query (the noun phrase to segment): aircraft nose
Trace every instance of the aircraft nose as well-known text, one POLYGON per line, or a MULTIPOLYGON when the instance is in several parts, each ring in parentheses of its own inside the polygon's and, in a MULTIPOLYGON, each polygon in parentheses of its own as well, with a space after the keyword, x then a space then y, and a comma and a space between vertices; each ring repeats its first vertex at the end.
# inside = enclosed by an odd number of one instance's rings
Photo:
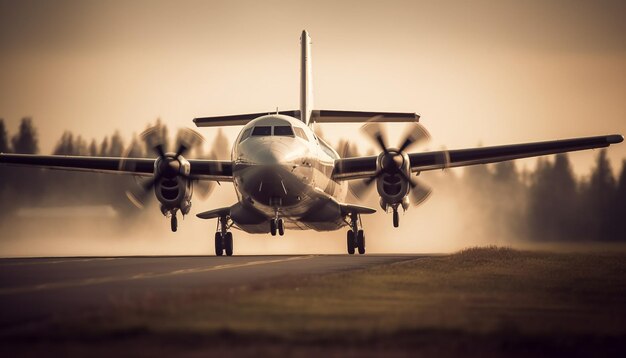
POLYGON ((283 145, 279 143, 272 143, 272 144, 253 153, 251 153, 251 161, 257 164, 282 164, 287 163, 290 159, 292 150, 290 150, 289 146, 283 145))
POLYGON ((277 164, 281 162, 283 156, 281 152, 275 151, 270 148, 265 148, 253 154, 252 159, 253 163, 260 164, 277 164))

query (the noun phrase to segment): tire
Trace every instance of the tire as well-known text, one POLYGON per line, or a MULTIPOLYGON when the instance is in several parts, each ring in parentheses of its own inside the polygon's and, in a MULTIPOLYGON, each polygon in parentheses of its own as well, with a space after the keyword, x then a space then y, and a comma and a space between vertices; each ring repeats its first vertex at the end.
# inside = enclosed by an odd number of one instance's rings
POLYGON ((276 236, 277 228, 276 222, 273 218, 271 221, 270 219, 270 232, 272 236, 276 236))
POLYGON ((278 234, 281 236, 285 235, 284 234, 284 224, 283 219, 278 219, 277 230, 278 228, 278 234))
POLYGON ((224 240, 224 250, 227 256, 232 256, 233 254, 233 236, 231 232, 227 232, 225 235, 224 240))
POLYGON ((394 210, 393 213, 393 225, 395 228, 399 227, 399 214, 397 210, 394 210))
POLYGON ((215 252, 216 256, 222 256, 223 254, 223 243, 222 236, 220 232, 216 232, 215 235, 215 252))
POLYGON ((363 230, 358 230, 356 241, 359 254, 365 254, 365 238, 363 230))
POLYGON ((353 255, 355 252, 355 240, 354 233, 352 230, 348 230, 347 233, 347 248, 348 254, 353 255))
POLYGON ((177 218, 176 216, 172 216, 171 221, 171 230, 172 232, 176 232, 177 230, 177 218))

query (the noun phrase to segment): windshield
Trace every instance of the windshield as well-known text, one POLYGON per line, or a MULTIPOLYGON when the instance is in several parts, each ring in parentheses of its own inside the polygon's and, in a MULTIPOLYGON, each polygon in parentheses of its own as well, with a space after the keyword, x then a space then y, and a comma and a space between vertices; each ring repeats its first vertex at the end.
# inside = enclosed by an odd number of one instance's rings
POLYGON ((256 126, 253 130, 252 132, 252 136, 270 136, 271 134, 271 126, 256 126))
POLYGON ((274 135, 279 136, 294 136, 294 133, 291 126, 275 126, 274 129, 274 135))

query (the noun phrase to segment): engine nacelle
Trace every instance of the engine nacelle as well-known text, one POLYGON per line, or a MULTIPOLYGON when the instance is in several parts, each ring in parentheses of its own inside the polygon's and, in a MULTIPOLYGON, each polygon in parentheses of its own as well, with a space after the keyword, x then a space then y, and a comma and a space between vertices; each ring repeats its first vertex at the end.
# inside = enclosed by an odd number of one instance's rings
POLYGON ((176 177, 174 178, 161 178, 155 185, 155 194, 157 199, 161 204, 161 211, 165 213, 171 210, 179 208, 183 215, 187 215, 191 207, 191 199, 193 191, 192 188, 192 182, 181 177, 176 177))
POLYGON ((398 175, 390 175, 384 174, 377 179, 377 190, 380 196, 380 204, 382 209, 386 211, 389 206, 396 206, 400 203, 406 211, 409 205, 408 195, 410 188, 408 182, 398 175))
POLYGON ((386 211, 389 206, 396 208, 400 205, 406 210, 409 206, 409 201, 408 196, 410 189, 409 183, 405 178, 410 176, 410 162, 407 154, 403 153, 399 153, 393 149, 389 149, 388 154, 382 153, 378 156, 377 165, 378 169, 381 173, 376 180, 377 190, 380 197, 380 204, 382 209, 386 211), (400 173, 404 171, 405 177, 400 173))
POLYGON ((190 172, 190 165, 188 161, 181 156, 177 156, 173 153, 167 153, 163 158, 159 158, 155 163, 155 176, 157 179, 154 186, 155 195, 161 206, 161 210, 164 215, 172 210, 179 209, 183 215, 187 215, 191 207, 191 199, 193 192, 193 182, 187 178, 190 172))

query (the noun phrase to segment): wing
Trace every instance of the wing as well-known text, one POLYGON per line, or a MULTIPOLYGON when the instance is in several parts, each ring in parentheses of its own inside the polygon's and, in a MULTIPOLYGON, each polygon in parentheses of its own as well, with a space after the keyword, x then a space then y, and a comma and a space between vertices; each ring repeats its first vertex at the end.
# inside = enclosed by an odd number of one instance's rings
MULTIPOLYGON (((416 172, 439 169, 491 163, 523 158, 574 151, 607 147, 612 144, 622 143, 623 135, 608 135, 604 136, 588 137, 529 143, 442 151, 409 154, 412 172, 416 172)), ((376 156, 340 159, 336 161, 333 176, 334 180, 346 180, 370 177, 376 172, 376 156)))
MULTIPOLYGON (((86 156, 67 156, 45 155, 7 154, 0 154, 0 164, 4 165, 21 166, 28 166, 61 170, 91 172, 126 174, 145 176, 153 176, 155 159, 141 158, 92 157, 86 156)), ((196 160, 189 160, 191 168, 190 176, 197 179, 224 181, 232 181, 232 163, 228 161, 206 160, 196 160)))

